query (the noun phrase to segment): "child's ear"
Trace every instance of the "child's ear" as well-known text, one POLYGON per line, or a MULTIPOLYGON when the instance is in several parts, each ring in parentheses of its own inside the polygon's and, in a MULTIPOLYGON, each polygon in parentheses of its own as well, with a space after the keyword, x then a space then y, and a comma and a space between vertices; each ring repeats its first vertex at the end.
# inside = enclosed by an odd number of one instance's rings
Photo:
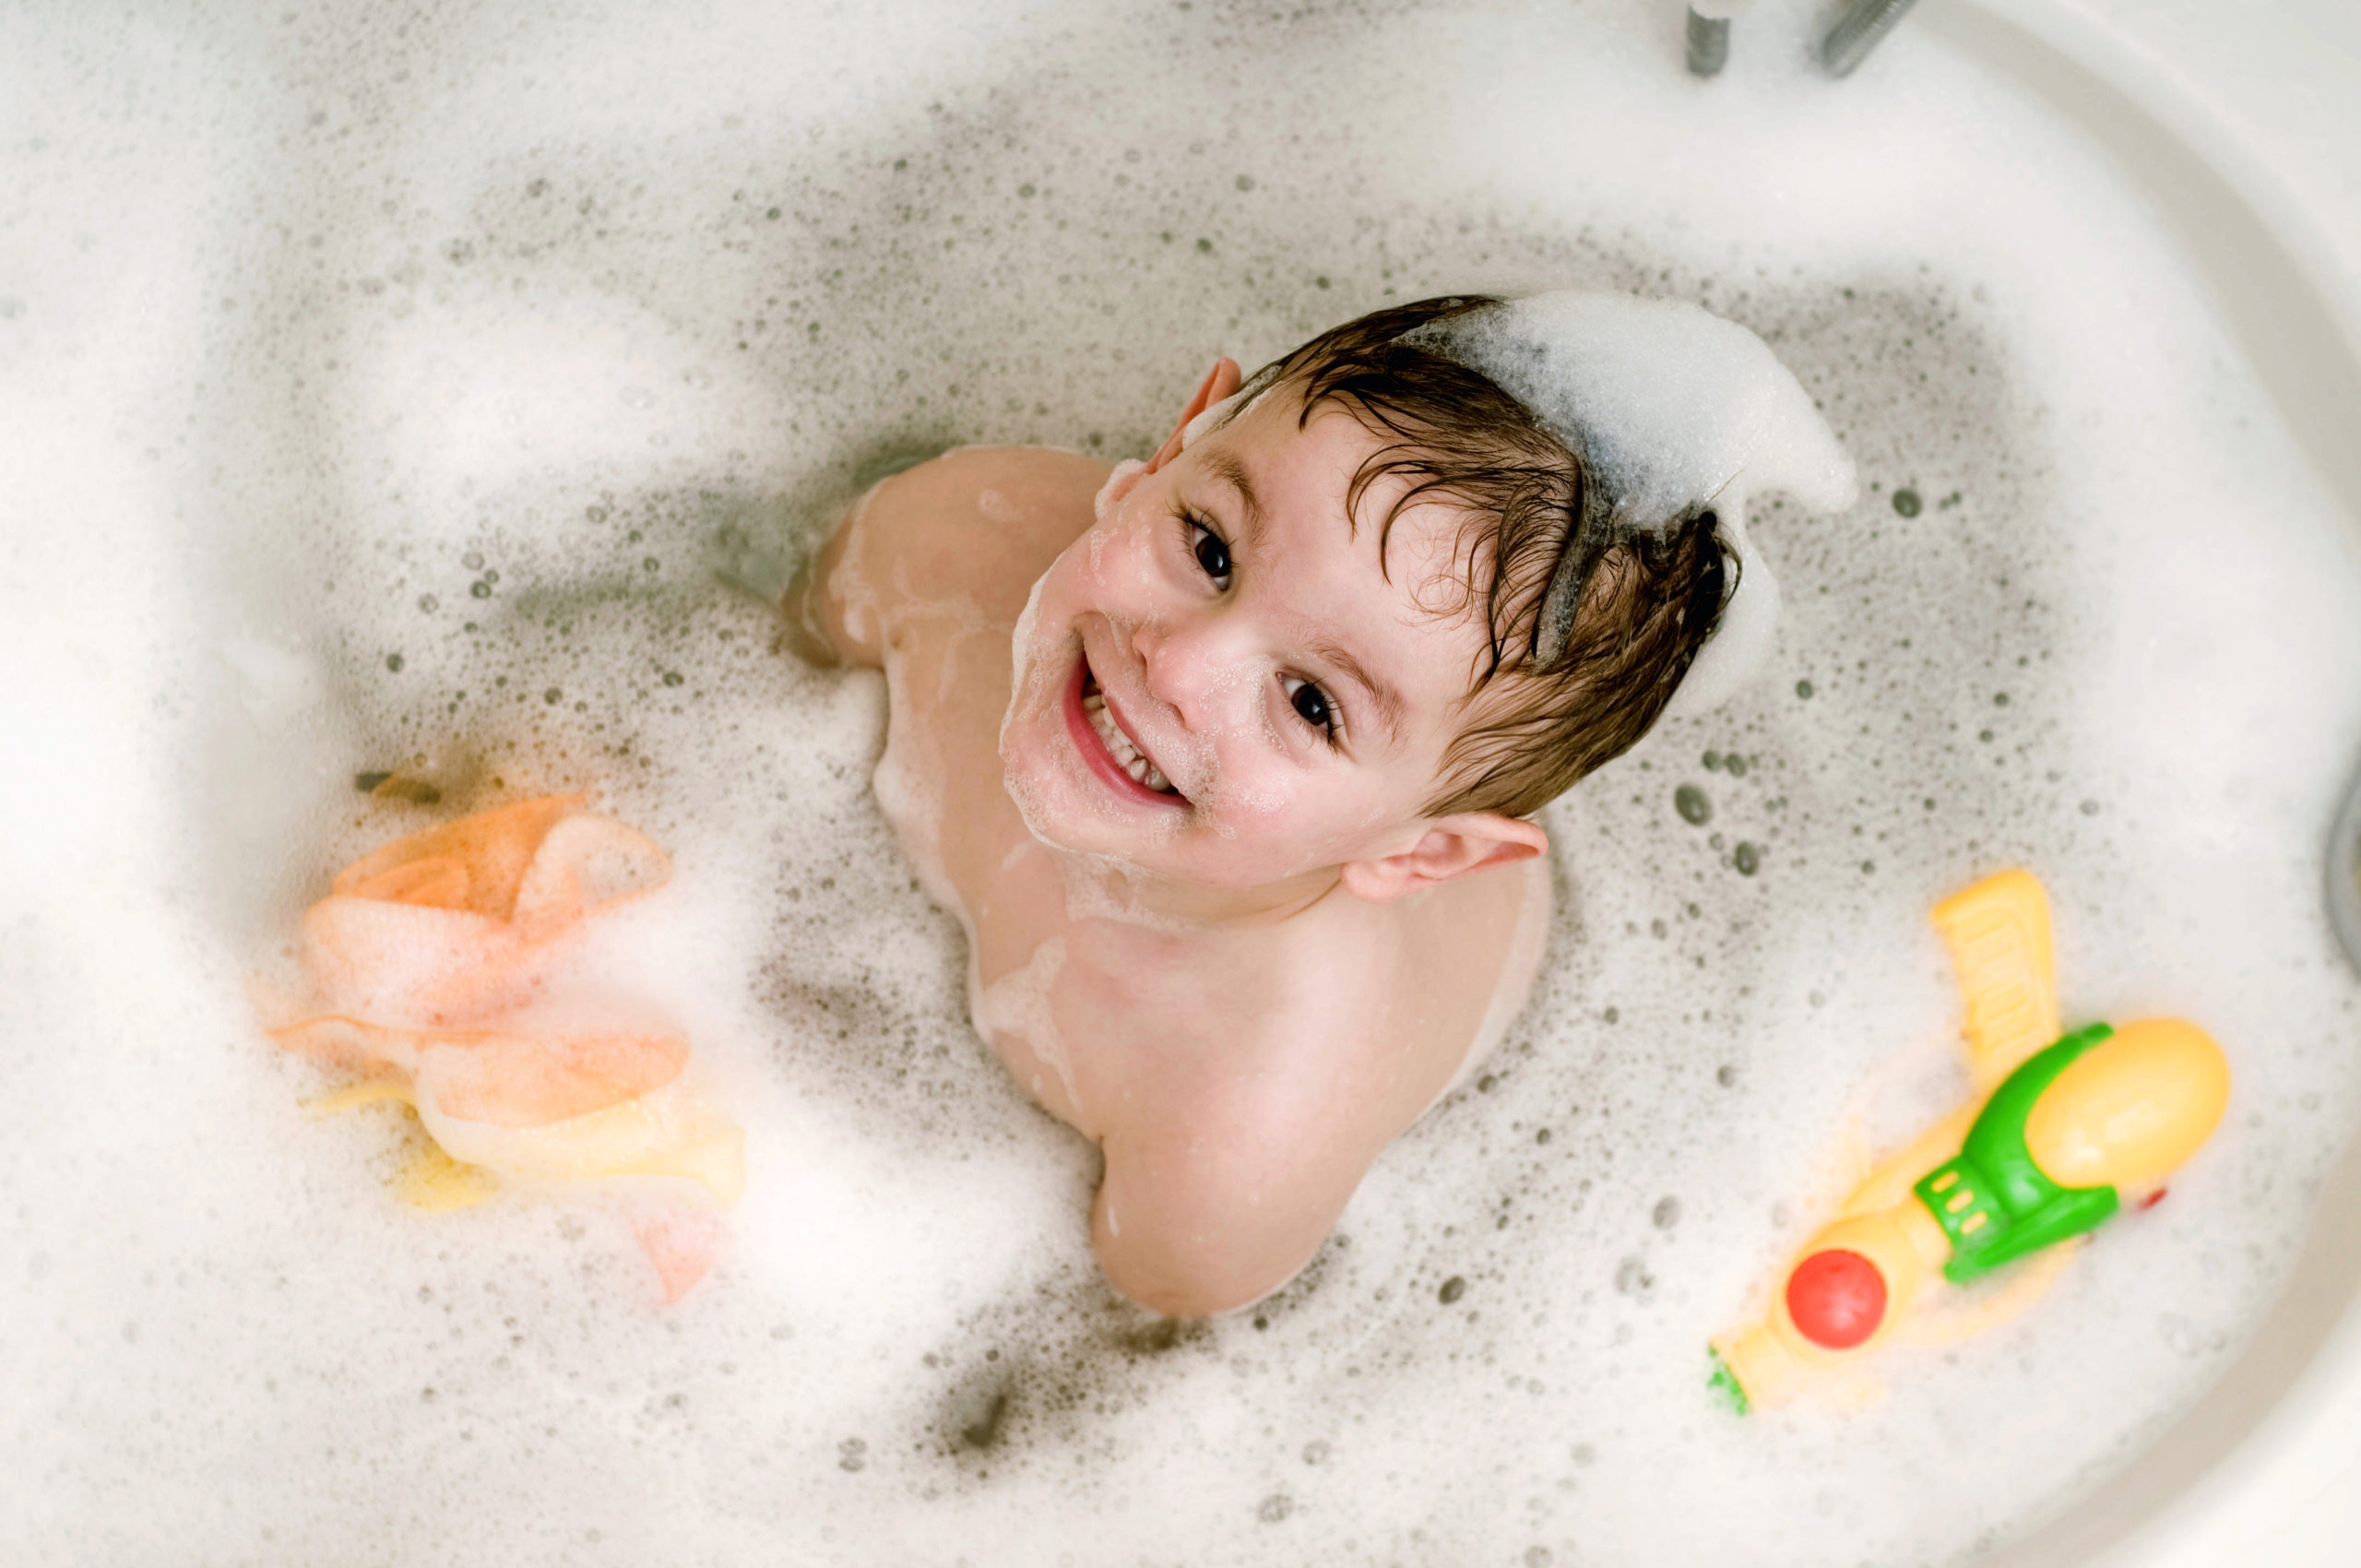
POLYGON ((1470 813, 1433 820, 1414 847, 1397 854, 1345 863, 1340 873, 1346 889, 1368 902, 1382 904, 1474 871, 1525 861, 1547 852, 1547 833, 1532 821, 1488 813, 1470 813))
POLYGON ((1189 422, 1213 404, 1234 394, 1242 383, 1241 372, 1236 362, 1225 357, 1217 361, 1182 413, 1167 441, 1147 463, 1144 471, 1152 474, 1178 456, 1181 449, 1182 434, 1189 422))

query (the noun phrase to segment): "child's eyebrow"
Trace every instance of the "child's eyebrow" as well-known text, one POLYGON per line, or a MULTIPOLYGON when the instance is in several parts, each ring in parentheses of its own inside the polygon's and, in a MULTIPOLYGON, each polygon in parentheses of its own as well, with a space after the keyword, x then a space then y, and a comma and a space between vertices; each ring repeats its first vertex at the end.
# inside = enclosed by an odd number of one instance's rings
POLYGON ((1264 512, 1248 471, 1242 461, 1233 453, 1223 451, 1207 455, 1206 469, 1216 478, 1227 481, 1238 492, 1242 505, 1244 529, 1250 533, 1259 533, 1263 523, 1264 512))
POLYGON ((1368 671, 1348 650, 1332 641, 1321 640, 1311 644, 1306 650, 1313 659, 1331 665, 1364 690, 1379 715, 1391 740, 1398 744, 1402 736, 1401 724, 1404 704, 1399 693, 1368 671))

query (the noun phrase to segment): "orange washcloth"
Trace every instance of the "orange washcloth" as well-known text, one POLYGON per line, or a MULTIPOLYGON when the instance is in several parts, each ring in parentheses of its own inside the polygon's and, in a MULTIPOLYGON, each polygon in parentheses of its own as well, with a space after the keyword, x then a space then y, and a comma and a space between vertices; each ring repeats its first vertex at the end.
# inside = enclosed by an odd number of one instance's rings
MULTIPOLYGON (((386 1093, 334 1096, 337 1108, 391 1096, 410 1104, 434 1144, 433 1181, 406 1181, 404 1193, 425 1208, 462 1207, 490 1194, 499 1177, 552 1182, 634 1174, 686 1178, 726 1205, 743 1190, 742 1132, 687 1082, 690 1043, 679 1030, 630 1000, 581 990, 549 995, 552 962, 592 918, 669 880, 670 861, 657 845, 622 824, 587 812, 580 795, 540 797, 478 814, 397 840, 346 867, 303 918, 303 960, 325 1006, 269 1031, 283 1047, 383 1081, 386 1093)), ((679 1218, 638 1228, 672 1301, 709 1266, 718 1232, 710 1223, 679 1218)))

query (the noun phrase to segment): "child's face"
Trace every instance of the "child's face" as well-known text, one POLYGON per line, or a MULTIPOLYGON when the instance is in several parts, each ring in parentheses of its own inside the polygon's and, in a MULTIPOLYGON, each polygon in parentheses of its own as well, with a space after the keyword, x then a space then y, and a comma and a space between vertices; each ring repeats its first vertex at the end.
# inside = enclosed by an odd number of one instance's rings
POLYGON ((1001 741, 1008 787, 1034 834, 1065 848, 1121 857, 1151 872, 1203 885, 1245 889, 1415 845, 1484 645, 1475 617, 1453 612, 1460 597, 1451 579, 1463 515, 1440 503, 1406 506, 1386 534, 1381 520, 1406 481, 1391 478, 1370 486, 1348 518, 1347 485, 1381 443, 1347 410, 1324 403, 1299 432, 1299 398, 1285 386, 1155 471, 1118 480, 1101 497, 1098 520, 1044 574, 1016 634, 1014 695, 1001 741))

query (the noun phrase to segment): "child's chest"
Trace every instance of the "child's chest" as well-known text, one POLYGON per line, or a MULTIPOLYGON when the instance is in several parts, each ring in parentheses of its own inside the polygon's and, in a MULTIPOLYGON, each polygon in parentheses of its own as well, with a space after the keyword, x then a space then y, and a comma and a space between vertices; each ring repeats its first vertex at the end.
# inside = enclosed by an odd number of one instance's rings
POLYGON ((1530 979, 1533 943, 1547 921, 1547 892, 1536 901, 1525 867, 1446 891, 1413 908, 1363 906, 1339 892, 1332 905, 1268 928, 1169 928, 1141 921, 1093 872, 1034 841, 1013 809, 1001 813, 985 801, 955 814, 947 903, 962 916, 970 940, 970 1018, 1020 1086, 1053 1114, 1094 1138, 1144 1121, 1228 1137, 1239 1125, 1290 1126, 1307 1115, 1336 1116, 1381 1143, 1415 1120, 1515 1009, 1530 979))
POLYGON ((1340 905, 1269 928, 1164 931, 1100 909, 1050 850, 1018 846, 1011 867, 962 898, 971 942, 970 1007, 973 1023, 1017 1080, 1043 1107, 1093 1137, 1146 1121, 1226 1138, 1237 1126, 1290 1127, 1309 1116, 1342 1119, 1379 1145, 1416 1120, 1476 1051, 1488 1049, 1523 1002, 1548 917, 1547 880, 1514 867, 1484 886, 1455 888, 1448 906, 1407 910, 1340 905))

